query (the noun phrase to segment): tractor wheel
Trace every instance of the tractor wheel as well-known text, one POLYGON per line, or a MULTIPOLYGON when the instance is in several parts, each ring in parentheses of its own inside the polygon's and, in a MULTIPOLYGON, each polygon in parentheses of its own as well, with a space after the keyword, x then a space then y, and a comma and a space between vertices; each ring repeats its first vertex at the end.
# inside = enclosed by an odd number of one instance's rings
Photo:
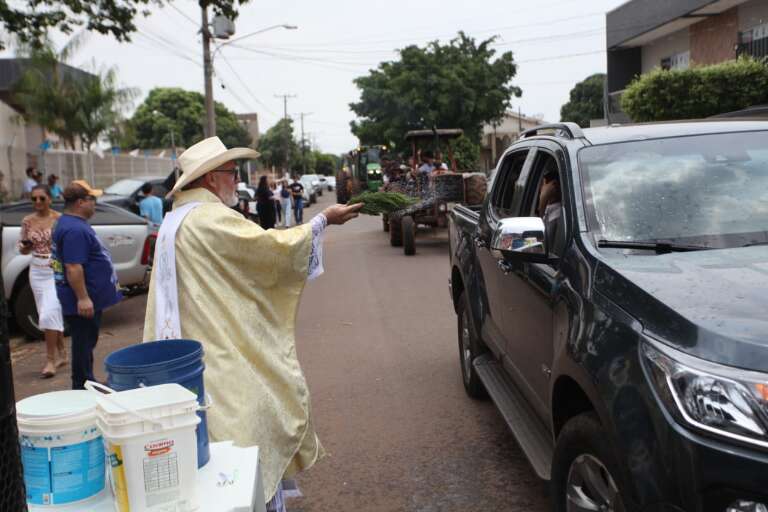
POLYGON ((402 240, 405 255, 415 255, 415 241, 416 225, 412 216, 405 216, 402 220, 402 240))
POLYGON ((389 221, 390 228, 389 230, 390 238, 390 242, 391 246, 395 247, 399 247, 403 245, 403 240, 400 219, 398 218, 390 218, 389 221))

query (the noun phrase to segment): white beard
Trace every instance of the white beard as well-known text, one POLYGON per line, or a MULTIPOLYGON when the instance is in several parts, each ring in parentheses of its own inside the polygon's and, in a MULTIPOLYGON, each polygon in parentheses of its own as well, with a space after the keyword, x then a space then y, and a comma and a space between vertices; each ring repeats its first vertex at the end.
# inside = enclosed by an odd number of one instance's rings
POLYGON ((239 202, 239 198, 236 192, 233 192, 231 195, 227 196, 223 194, 221 194, 225 197, 219 196, 219 198, 226 206, 231 207, 237 206, 238 202, 239 202))

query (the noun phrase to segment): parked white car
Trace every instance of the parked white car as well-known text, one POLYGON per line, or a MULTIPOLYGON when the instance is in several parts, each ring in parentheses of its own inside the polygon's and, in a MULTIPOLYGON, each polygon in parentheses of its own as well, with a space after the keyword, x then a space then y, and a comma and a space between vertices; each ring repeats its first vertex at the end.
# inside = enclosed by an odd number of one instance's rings
MULTIPOLYGON (((151 239, 157 235, 146 220, 122 208, 104 203, 97 203, 96 212, 90 222, 102 243, 110 252, 121 287, 128 288, 140 288, 144 286, 151 259, 151 239)), ((16 246, 21 232, 21 219, 34 211, 31 202, 19 202, 3 206, 0 210, 0 222, 2 222, 2 245, 1 266, 5 294, 8 300, 9 309, 20 329, 31 338, 42 338, 42 332, 38 327, 38 316, 33 294, 28 277, 28 271, 32 255, 21 255, 16 246)), ((55 201, 51 207, 60 212, 63 208, 63 201, 55 201)))
POLYGON ((317 175, 311 175, 307 174, 300 177, 299 181, 300 181, 304 188, 304 200, 307 205, 315 203, 318 195, 322 195, 319 192, 320 187, 319 184, 319 180, 317 179, 317 175))
POLYGON ((336 178, 333 176, 326 176, 325 178, 325 182, 328 191, 333 191, 336 187, 336 178))

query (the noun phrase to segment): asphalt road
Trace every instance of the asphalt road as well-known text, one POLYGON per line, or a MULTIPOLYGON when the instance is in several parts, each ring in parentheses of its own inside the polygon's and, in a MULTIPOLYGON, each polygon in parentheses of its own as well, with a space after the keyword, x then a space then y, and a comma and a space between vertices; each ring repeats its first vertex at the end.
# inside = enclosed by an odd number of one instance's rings
MULTIPOLYGON (((424 512, 511 511, 540 512, 548 509, 547 487, 535 476, 491 403, 470 400, 463 391, 459 367, 455 317, 447 289, 448 267, 446 232, 423 232, 417 239, 417 256, 405 257, 401 249, 390 247, 379 218, 362 217, 343 227, 331 227, 325 242, 325 275, 306 286, 297 322, 298 354, 310 385, 315 427, 329 455, 297 478, 304 497, 289 501, 289 512, 416 511, 424 512)), ((133 297, 105 314, 101 340, 96 355, 99 373, 106 353, 141 339, 145 297, 133 297)), ((17 397, 68 387, 70 378, 66 370, 49 381, 36 378, 43 361, 42 343, 17 345, 13 353, 17 397)), ((332 201, 333 195, 327 193, 304 214, 310 217, 332 201)))

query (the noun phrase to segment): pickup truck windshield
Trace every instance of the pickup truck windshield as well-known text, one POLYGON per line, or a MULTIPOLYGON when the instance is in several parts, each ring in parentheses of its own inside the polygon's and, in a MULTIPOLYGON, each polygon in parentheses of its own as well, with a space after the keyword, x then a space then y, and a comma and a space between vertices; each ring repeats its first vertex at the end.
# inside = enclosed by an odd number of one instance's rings
POLYGON ((659 242, 682 243, 711 248, 737 247, 768 242, 768 131, 691 136, 610 144, 583 148, 579 154, 589 227, 596 240, 634 242, 659 242))

